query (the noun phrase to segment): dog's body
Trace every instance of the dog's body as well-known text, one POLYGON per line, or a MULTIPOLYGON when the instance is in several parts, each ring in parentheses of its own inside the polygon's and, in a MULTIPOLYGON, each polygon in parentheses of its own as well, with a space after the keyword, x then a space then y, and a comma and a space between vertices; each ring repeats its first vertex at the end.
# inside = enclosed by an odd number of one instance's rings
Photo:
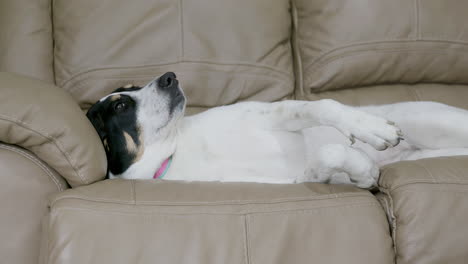
POLYGON ((214 108, 197 115, 184 118, 185 100, 174 74, 167 73, 141 89, 134 87, 127 90, 121 89, 102 99, 89 110, 88 116, 99 133, 106 147, 109 163, 109 176, 130 179, 151 179, 164 161, 172 156, 172 162, 163 179, 170 180, 258 182, 269 183, 322 182, 353 184, 365 188, 375 185, 379 174, 379 166, 401 160, 408 160, 439 156, 468 155, 468 111, 433 102, 413 102, 355 108, 330 100, 310 101, 286 101, 271 103, 249 102, 214 108), (122 100, 127 102, 127 108, 119 112, 114 107, 122 100), (350 141, 354 142, 354 137, 360 141, 351 146, 350 141), (403 134, 405 140, 399 143, 403 134))

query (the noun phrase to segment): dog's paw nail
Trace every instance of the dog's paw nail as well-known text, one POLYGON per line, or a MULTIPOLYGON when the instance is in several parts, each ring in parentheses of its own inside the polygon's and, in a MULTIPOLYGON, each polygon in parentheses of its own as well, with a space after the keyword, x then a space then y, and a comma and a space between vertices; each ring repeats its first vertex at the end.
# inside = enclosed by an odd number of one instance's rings
POLYGON ((401 137, 398 137, 399 142, 400 141, 404 141, 405 139, 404 138, 400 136, 401 137))
POLYGON ((385 151, 388 147, 386 144, 378 147, 375 147, 376 150, 381 151, 385 151))
POLYGON ((354 145, 356 141, 354 135, 351 134, 349 140, 350 138, 351 144, 352 145, 354 145))
POLYGON ((135 85, 131 84, 126 84, 128 85, 123 86, 123 88, 127 89, 130 88, 131 88, 135 85))
POLYGON ((403 137, 403 134, 401 130, 399 130, 398 129, 397 134, 399 137, 403 137))
POLYGON ((387 121, 387 124, 391 125, 395 125, 395 122, 391 121, 387 121))

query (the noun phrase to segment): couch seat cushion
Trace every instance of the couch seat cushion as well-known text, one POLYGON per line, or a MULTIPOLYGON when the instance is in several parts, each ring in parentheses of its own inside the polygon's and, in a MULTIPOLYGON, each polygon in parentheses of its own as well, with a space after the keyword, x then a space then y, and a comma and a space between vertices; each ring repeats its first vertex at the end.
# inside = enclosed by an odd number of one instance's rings
POLYGON ((385 213, 373 195, 368 192, 351 187, 317 184, 277 185, 242 183, 193 183, 158 180, 109 180, 61 193, 52 199, 48 225, 49 243, 43 252, 48 258, 48 263, 191 263, 311 263, 393 263, 393 248, 385 213))

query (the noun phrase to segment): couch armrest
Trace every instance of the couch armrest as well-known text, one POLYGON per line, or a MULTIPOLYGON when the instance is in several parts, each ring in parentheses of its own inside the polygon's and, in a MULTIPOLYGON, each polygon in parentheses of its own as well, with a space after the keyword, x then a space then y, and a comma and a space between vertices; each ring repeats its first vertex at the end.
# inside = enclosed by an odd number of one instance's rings
POLYGON ((48 164, 67 180, 72 187, 91 183, 105 178, 107 164, 104 149, 96 132, 73 98, 63 90, 55 86, 36 80, 9 73, 0 73, 0 141, 28 149, 48 164))
POLYGON ((65 180, 43 162, 38 159, 35 155, 28 151, 14 146, 0 143, 0 246, 0 253, 2 263, 10 263, 14 264, 25 263, 36 263, 39 255, 39 243, 41 235, 41 219, 48 213, 47 198, 52 194, 65 190, 67 187, 65 180))
POLYGON ((397 259, 397 263, 465 263, 468 258, 468 229, 466 225, 468 217, 468 156, 458 156, 456 157, 444 157, 400 162, 388 165, 382 168, 379 181, 380 189, 383 194, 381 201, 386 210, 391 223, 397 259))

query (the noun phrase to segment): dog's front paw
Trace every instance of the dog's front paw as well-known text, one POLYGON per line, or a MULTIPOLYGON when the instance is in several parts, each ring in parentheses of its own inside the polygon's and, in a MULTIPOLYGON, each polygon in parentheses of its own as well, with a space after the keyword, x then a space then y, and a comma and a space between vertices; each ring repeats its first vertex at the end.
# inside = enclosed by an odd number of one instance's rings
POLYGON ((402 138, 401 130, 392 122, 380 117, 369 114, 358 110, 353 109, 344 115, 341 129, 344 134, 349 137, 353 144, 355 138, 363 142, 371 145, 378 150, 384 150, 389 147, 393 147, 399 144, 399 143, 402 138))

